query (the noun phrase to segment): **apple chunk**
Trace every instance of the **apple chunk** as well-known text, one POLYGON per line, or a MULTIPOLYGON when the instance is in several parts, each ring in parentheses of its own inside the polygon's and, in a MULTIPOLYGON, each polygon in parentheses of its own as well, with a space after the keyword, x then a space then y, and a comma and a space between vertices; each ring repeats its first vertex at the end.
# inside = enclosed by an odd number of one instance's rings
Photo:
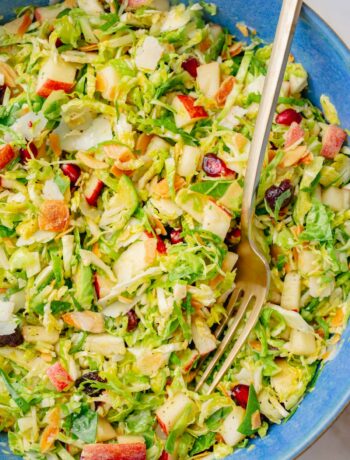
POLYGON ((146 460, 146 447, 145 443, 139 442, 133 444, 129 443, 125 444, 95 444, 85 445, 82 452, 80 459, 85 460, 146 460))
POLYGON ((195 105, 196 99, 190 96, 186 95, 179 95, 174 98, 172 105, 176 112, 175 115, 175 122, 177 127, 180 128, 192 124, 201 119, 207 118, 208 115, 205 109, 201 106, 195 105))
POLYGON ((211 99, 215 97, 219 90, 220 86, 220 67, 218 62, 214 62, 202 65, 197 68, 197 83, 201 91, 207 98, 211 99))
POLYGON ((28 12, 26 14, 6 24, 2 27, 6 30, 8 34, 15 34, 21 36, 25 33, 31 24, 32 22, 31 16, 28 12))
POLYGON ((186 408, 194 405, 192 401, 188 396, 183 393, 177 393, 177 394, 167 399, 165 403, 157 409, 156 414, 157 419, 160 426, 162 430, 165 434, 169 434, 179 418, 183 413, 186 408))
POLYGON ((35 8, 34 15, 36 20, 42 23, 45 21, 51 22, 56 18, 58 14, 68 7, 69 6, 65 4, 65 2, 62 3, 48 6, 35 8))
POLYGON ((0 169, 2 169, 15 158, 15 154, 14 150, 11 145, 7 144, 0 146, 0 169))
POLYGON ((73 64, 64 62, 61 58, 53 59, 55 58, 49 58, 44 64, 40 70, 37 84, 36 93, 40 96, 45 98, 49 96, 53 90, 62 90, 67 93, 73 89, 75 82, 75 77, 77 68, 73 64))

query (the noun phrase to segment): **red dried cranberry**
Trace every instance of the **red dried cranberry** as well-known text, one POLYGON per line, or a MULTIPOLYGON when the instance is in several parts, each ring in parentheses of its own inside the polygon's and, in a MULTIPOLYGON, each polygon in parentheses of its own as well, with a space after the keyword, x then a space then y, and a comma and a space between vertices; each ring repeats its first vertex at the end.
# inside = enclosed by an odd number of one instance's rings
POLYGON ((162 254, 166 254, 167 253, 167 249, 165 243, 161 238, 160 236, 157 236, 157 244, 156 248, 158 253, 162 254))
POLYGON ((226 165, 217 155, 211 153, 204 156, 202 164, 202 169, 208 176, 213 177, 225 176, 235 174, 235 172, 229 169, 226 165))
POLYGON ((128 320, 127 331, 130 332, 136 329, 139 321, 139 319, 136 314, 134 310, 132 308, 127 314, 128 320))
POLYGON ((55 43, 55 47, 58 48, 63 45, 63 43, 61 39, 59 38, 57 38, 55 43))
POLYGON ((94 384, 94 382, 104 383, 108 382, 106 380, 101 378, 98 373, 97 371, 93 371, 84 374, 79 378, 75 381, 75 387, 77 387, 81 386, 83 391, 87 394, 91 396, 97 397, 98 396, 103 392, 103 389, 96 388, 94 384))
POLYGON ((61 165, 61 169, 64 174, 65 175, 69 178, 72 185, 76 185, 75 184, 79 178, 81 173, 79 166, 70 163, 66 163, 61 165))
POLYGON ((20 155, 22 163, 25 163, 34 157, 36 157, 38 153, 38 152, 37 148, 33 142, 30 142, 28 146, 28 147, 20 149, 20 155))
POLYGON ((182 63, 182 68, 186 71, 194 78, 198 77, 197 76, 197 69, 199 66, 200 65, 198 61, 195 57, 190 57, 183 62, 182 63))
POLYGON ((299 123, 297 124, 301 123, 302 119, 302 118, 301 114, 297 112, 293 109, 290 108, 283 111, 276 116, 276 123, 284 125, 289 126, 294 122, 299 123))
POLYGON ((265 199, 270 209, 274 211, 276 206, 277 199, 285 192, 289 191, 289 195, 284 199, 280 206, 280 209, 287 206, 291 201, 293 197, 294 188, 289 179, 285 179, 277 186, 274 185, 267 189, 265 193, 265 199))
POLYGON ((18 326, 13 333, 6 335, 0 335, 0 347, 8 346, 11 347, 15 347, 21 345, 24 341, 24 339, 20 328, 18 326))
POLYGON ((170 233, 170 238, 171 244, 178 244, 183 242, 184 241, 182 237, 181 238, 182 229, 172 229, 170 233))
POLYGON ((232 389, 231 394, 236 403, 243 408, 246 408, 248 402, 249 394, 249 386, 242 384, 238 384, 232 389))

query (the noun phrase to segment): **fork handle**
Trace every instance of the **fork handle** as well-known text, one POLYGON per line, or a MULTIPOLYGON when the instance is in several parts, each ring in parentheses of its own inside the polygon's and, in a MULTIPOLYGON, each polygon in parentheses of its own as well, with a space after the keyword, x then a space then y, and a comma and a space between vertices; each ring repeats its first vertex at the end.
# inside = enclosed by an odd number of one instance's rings
POLYGON ((255 209, 255 199, 260 177, 261 170, 273 119, 282 83, 294 33, 301 8, 303 0, 283 0, 283 3, 278 23, 271 56, 266 77, 252 141, 250 150, 245 179, 242 204, 241 225, 242 237, 247 237, 250 241, 251 222, 255 209))

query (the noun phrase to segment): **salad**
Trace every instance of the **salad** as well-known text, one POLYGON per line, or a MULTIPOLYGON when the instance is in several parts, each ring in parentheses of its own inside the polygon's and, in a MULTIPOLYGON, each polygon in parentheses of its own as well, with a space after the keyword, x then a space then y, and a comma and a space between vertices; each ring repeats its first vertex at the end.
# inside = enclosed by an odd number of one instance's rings
POLYGON ((308 76, 304 68, 290 56, 269 141, 257 199, 254 234, 271 266, 272 282, 269 295, 256 327, 217 390, 210 396, 194 391, 199 365, 217 346, 214 329, 226 315, 226 302, 234 288, 237 245, 240 239, 240 211, 246 165, 271 49, 243 24, 237 25, 246 38, 242 42, 214 22, 215 6, 203 2, 169 7, 168 0, 131 0, 125 1, 69 0, 47 7, 26 6, 18 10, 16 19, 0 27, 0 428, 8 433, 10 450, 26 459, 138 460, 219 459, 248 444, 251 438, 265 435, 270 425, 290 418, 324 363, 332 357, 349 317, 350 273, 350 149, 344 145, 347 133, 340 127, 336 110, 328 96, 321 97, 322 112, 304 96, 308 76))

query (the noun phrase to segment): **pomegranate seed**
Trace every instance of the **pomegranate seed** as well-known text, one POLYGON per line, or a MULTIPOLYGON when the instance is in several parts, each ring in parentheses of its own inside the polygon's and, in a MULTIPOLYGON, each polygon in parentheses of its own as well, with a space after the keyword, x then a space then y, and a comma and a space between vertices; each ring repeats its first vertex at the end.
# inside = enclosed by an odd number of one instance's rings
POLYGON ((182 68, 186 71, 194 78, 198 77, 197 76, 197 69, 199 66, 200 65, 198 61, 195 57, 190 57, 183 62, 182 63, 182 68))
POLYGON ((32 158, 37 156, 38 151, 34 143, 32 142, 30 142, 26 148, 21 148, 20 150, 20 154, 22 163, 25 163, 32 158))
POLYGON ((297 112, 293 109, 290 108, 283 111, 276 116, 276 123, 284 125, 289 126, 294 122, 299 123, 297 124, 301 123, 302 119, 302 118, 301 114, 297 112))
POLYGON ((55 44, 56 48, 57 48, 63 45, 63 43, 61 39, 59 38, 57 38, 55 44))
POLYGON ((202 168, 207 175, 211 177, 217 177, 222 176, 235 175, 236 173, 228 168, 224 162, 214 154, 211 153, 204 156, 202 164, 202 168))
POLYGON ((28 127, 31 128, 33 127, 33 122, 31 121, 28 122, 28 127))
POLYGON ((277 199, 285 192, 289 190, 290 194, 283 202, 279 209, 281 209, 286 206, 290 203, 293 197, 294 188, 289 179, 285 179, 277 186, 274 185, 267 189, 265 193, 265 199, 269 206, 270 206, 271 210, 275 210, 277 199))
POLYGON ((162 254, 166 254, 167 253, 167 249, 164 241, 158 236, 157 237, 157 244, 156 248, 158 252, 158 253, 162 254))
POLYGON ((165 451, 163 451, 159 459, 160 460, 169 460, 169 456, 170 457, 168 453, 165 451))
POLYGON ((232 390, 232 396, 233 398, 240 407, 246 408, 248 402, 249 394, 249 386, 242 384, 237 384, 232 390))
POLYGON ((172 229, 170 233, 170 238, 171 244, 176 244, 181 243, 184 241, 182 237, 181 238, 182 229, 172 229))
POLYGON ((76 165, 68 163, 61 165, 61 169, 64 174, 65 175, 69 178, 72 185, 75 185, 80 176, 81 172, 80 168, 76 165))
POLYGON ((130 332, 136 329, 139 321, 139 319, 136 314, 134 310, 132 308, 127 314, 128 320, 127 331, 130 332))

